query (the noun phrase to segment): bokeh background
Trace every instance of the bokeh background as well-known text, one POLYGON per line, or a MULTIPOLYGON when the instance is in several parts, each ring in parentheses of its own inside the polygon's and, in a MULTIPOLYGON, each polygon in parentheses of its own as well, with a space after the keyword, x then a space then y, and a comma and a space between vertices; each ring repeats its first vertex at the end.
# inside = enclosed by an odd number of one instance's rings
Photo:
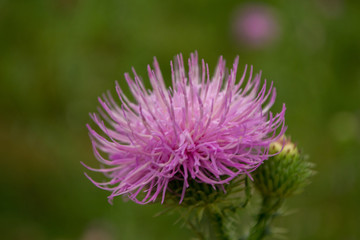
POLYGON ((180 51, 186 57, 195 50, 214 68, 219 56, 223 54, 229 65, 238 54, 241 68, 246 64, 254 65, 256 71, 262 70, 264 77, 275 82, 278 94, 275 112, 284 101, 287 106, 288 133, 316 165, 317 174, 303 194, 290 199, 287 203, 288 209, 298 209, 291 215, 279 219, 276 224, 289 230, 288 239, 360 239, 360 156, 360 2, 340 0, 265 1, 249 2, 244 1, 192 0, 173 1, 147 0, 107 0, 0 0, 0 239, 79 239, 86 240, 105 239, 188 239, 192 236, 187 229, 175 224, 176 215, 153 216, 162 208, 158 205, 140 206, 119 198, 111 205, 107 203, 107 192, 97 189, 84 176, 80 160, 97 167, 85 126, 90 120, 88 113, 96 110, 98 96, 109 89, 114 93, 114 81, 118 80, 125 89, 123 73, 131 71, 132 66, 147 80, 146 67, 156 55, 166 79, 170 80, 169 61, 180 51))

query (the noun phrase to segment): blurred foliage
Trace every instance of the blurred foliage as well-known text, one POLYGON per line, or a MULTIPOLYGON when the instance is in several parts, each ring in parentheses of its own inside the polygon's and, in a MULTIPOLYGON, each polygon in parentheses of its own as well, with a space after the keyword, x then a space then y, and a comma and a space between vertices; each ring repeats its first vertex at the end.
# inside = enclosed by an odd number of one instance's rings
POLYGON ((154 219, 153 215, 162 209, 160 205, 139 206, 118 198, 111 207, 107 202, 107 193, 94 187, 83 175, 84 170, 80 161, 96 166, 85 126, 89 121, 88 112, 96 111, 97 96, 109 89, 113 92, 115 79, 125 88, 123 73, 130 71, 133 65, 146 80, 146 65, 152 62, 152 57, 157 56, 165 76, 170 80, 169 60, 180 51, 186 57, 195 50, 214 68, 219 55, 223 54, 229 65, 236 55, 240 55, 240 65, 253 64, 256 71, 263 70, 263 77, 274 81, 278 91, 277 102, 274 111, 279 110, 282 102, 286 102, 288 133, 308 153, 318 173, 303 195, 289 201, 288 206, 301 210, 281 220, 281 225, 289 229, 288 239, 358 239, 360 235, 359 179, 360 113, 360 33, 358 25, 360 21, 360 1, 330 0, 289 1, 271 0, 266 2, 277 11, 281 27, 281 36, 272 45, 259 49, 250 48, 235 41, 231 29, 234 12, 244 1, 188 0, 181 1, 139 0, 128 1, 70 0, 0 0, 0 151, 1 155, 0 176, 0 239, 190 239, 190 231, 173 224, 177 216, 165 215, 154 219))

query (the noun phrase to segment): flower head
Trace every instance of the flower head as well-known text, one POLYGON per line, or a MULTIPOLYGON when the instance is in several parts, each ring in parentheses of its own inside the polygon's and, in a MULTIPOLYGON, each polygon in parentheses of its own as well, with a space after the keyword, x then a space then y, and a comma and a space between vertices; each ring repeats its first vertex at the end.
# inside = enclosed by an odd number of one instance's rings
POLYGON ((109 178, 108 182, 96 182, 89 177, 92 182, 100 188, 111 191, 110 200, 119 195, 125 195, 135 202, 143 204, 155 201, 160 194, 163 202, 170 181, 177 180, 183 181, 183 190, 181 196, 181 202, 189 185, 189 180, 210 184, 214 187, 223 184, 242 174, 248 175, 269 157, 269 145, 285 133, 284 121, 285 105, 275 117, 269 110, 275 100, 275 89, 272 82, 267 90, 266 81, 261 85, 260 74, 253 76, 253 70, 251 66, 247 82, 245 81, 247 66, 239 81, 237 81, 238 56, 228 74, 225 70, 225 62, 221 56, 214 75, 210 77, 208 65, 202 60, 199 67, 197 52, 188 59, 188 72, 186 73, 182 55, 176 55, 175 63, 171 62, 172 78, 172 86, 167 89, 157 61, 154 59, 154 70, 148 65, 148 74, 153 90, 146 90, 141 79, 133 68, 134 80, 126 72, 125 79, 135 100, 130 101, 116 82, 116 89, 120 104, 116 103, 109 93, 98 99, 102 107, 97 114, 90 114, 93 120, 102 132, 102 135, 88 126, 95 156, 104 166, 99 169, 87 168, 91 170, 105 173, 109 178))
POLYGON ((284 136, 271 144, 270 147, 269 152, 277 155, 272 156, 261 165, 254 173, 254 184, 261 194, 265 197, 269 197, 286 198, 294 194, 302 191, 304 187, 310 183, 309 178, 315 174, 312 163, 307 161, 305 157, 301 155, 297 147, 290 139, 284 136))
POLYGON ((256 48, 261 48, 266 46, 272 43, 279 37, 280 33, 280 25, 277 16, 276 11, 267 5, 258 3, 256 4, 247 4, 243 5, 238 9, 234 12, 233 27, 233 34, 237 41, 249 47, 256 48))

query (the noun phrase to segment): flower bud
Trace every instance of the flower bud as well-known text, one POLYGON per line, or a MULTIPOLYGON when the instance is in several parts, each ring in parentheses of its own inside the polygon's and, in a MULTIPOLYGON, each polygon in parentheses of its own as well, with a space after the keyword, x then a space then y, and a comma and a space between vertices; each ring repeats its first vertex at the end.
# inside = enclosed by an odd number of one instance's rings
POLYGON ((283 137, 277 141, 272 143, 269 150, 270 154, 276 154, 264 162, 254 173, 254 183, 256 187, 264 197, 274 197, 285 198, 301 191, 309 182, 309 177, 314 174, 312 167, 313 164, 305 160, 294 143, 292 143, 287 137, 283 137))

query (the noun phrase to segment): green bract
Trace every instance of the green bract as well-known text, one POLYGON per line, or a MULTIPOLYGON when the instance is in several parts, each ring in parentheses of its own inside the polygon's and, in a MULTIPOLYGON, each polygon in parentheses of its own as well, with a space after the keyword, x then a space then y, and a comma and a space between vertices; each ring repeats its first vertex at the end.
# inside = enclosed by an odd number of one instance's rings
POLYGON ((270 145, 270 153, 276 153, 281 152, 265 161, 254 173, 254 184, 261 194, 265 197, 272 197, 285 198, 301 191, 309 182, 309 177, 315 173, 312 169, 313 164, 306 161, 305 157, 301 156, 295 144, 291 142, 288 139, 284 138, 270 145))

